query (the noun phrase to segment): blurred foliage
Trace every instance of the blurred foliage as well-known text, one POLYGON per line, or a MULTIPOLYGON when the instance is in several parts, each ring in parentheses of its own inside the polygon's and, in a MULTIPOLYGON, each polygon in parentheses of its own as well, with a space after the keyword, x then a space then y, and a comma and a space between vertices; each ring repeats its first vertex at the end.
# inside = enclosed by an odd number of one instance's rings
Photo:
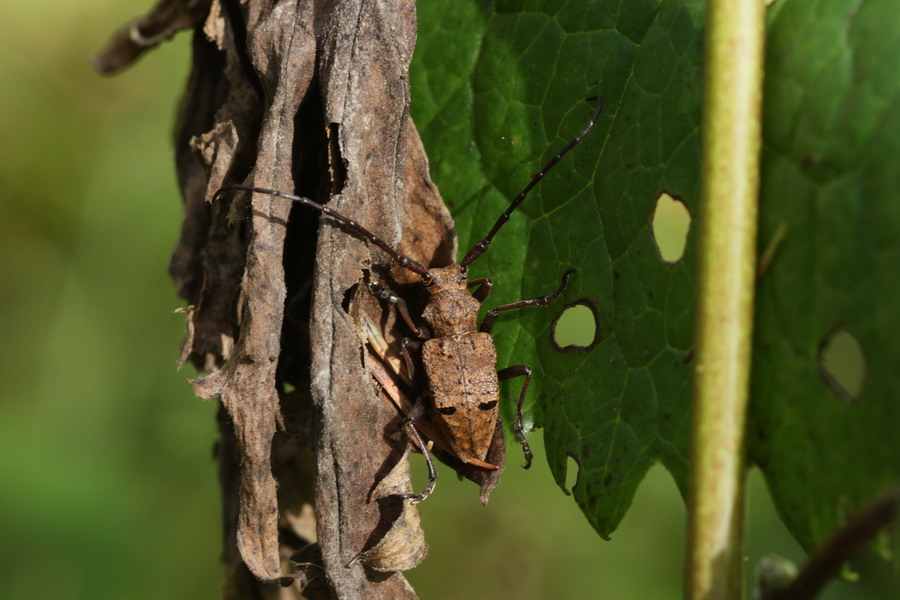
MULTIPOLYGON (((169 312, 180 305, 165 271, 181 220, 169 135, 189 59, 187 35, 162 46, 126 73, 108 80, 95 75, 86 60, 117 28, 150 4, 135 0, 63 4, 40 1, 0 5, 0 17, 7 26, 0 47, 0 178, 4 191, 0 229, 2 247, 0 313, 0 537, 0 599, 151 598, 214 598, 221 583, 219 498, 211 452, 215 437, 214 404, 195 399, 184 380, 194 373, 174 371, 184 319, 169 312)), ((445 469, 436 492, 422 507, 431 553, 425 564, 408 575, 423 598, 679 598, 683 558, 684 509, 670 476, 653 468, 611 543, 598 538, 572 500, 560 493, 542 460, 530 472, 519 469, 514 457, 488 508, 480 507, 476 486, 454 480, 445 469)), ((776 517, 758 476, 750 484, 749 562, 773 551, 802 563, 802 554, 776 517)), ((864 559, 859 584, 835 584, 825 598, 884 598, 887 567, 864 559)))
POLYGON ((154 56, 118 78, 104 79, 95 74, 87 60, 119 25, 145 8, 146 2, 3 3, 0 16, 9 28, 0 45, 0 178, 4 192, 0 230, 2 249, 0 317, 0 395, 0 598, 212 598, 220 580, 220 510, 212 452, 215 406, 195 399, 175 366, 184 318, 169 312, 180 305, 165 269, 180 226, 181 211, 176 189, 169 131, 189 61, 187 37, 163 46, 154 56))
POLYGON ((749 455, 763 471, 784 520, 806 550, 814 549, 851 514, 900 482, 900 402, 900 343, 900 315, 892 302, 900 293, 900 172, 897 168, 900 142, 900 35, 897 0, 781 0, 768 10, 759 240, 771 240, 785 223, 788 228, 771 265, 757 285, 753 367, 748 434, 749 455), (849 362, 839 369, 833 358, 852 351, 857 343, 856 378, 849 362), (838 337, 825 366, 822 362, 823 347, 838 329, 852 337, 838 337), (843 386, 822 375, 827 369, 843 386))

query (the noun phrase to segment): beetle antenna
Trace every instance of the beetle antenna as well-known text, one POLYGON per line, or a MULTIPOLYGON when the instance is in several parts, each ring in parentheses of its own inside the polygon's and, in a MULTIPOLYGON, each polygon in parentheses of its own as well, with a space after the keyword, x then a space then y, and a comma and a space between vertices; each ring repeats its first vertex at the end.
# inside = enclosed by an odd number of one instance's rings
POLYGON ((567 153, 578 144, 594 125, 602 110, 603 104, 602 98, 596 97, 588 100, 597 99, 597 107, 590 120, 577 136, 573 139, 538 172, 512 201, 507 209, 498 219, 488 234, 471 248, 460 263, 462 267, 466 267, 486 251, 493 238, 500 229, 509 219, 511 215, 528 194, 559 161, 567 153))
POLYGON ((319 211, 343 224, 383 250, 400 266, 421 276, 427 274, 427 269, 413 259, 400 254, 396 251, 382 239, 355 221, 339 213, 328 207, 306 198, 269 189, 242 185, 228 185, 220 188, 212 197, 213 202, 228 191, 244 191, 272 195, 290 200, 319 211))

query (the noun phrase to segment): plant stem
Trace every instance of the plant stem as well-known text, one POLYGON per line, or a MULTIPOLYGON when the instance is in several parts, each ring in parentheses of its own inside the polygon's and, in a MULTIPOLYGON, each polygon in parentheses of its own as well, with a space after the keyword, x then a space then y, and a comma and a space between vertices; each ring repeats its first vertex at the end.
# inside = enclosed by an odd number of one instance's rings
POLYGON ((689 543, 685 576, 686 597, 693 600, 733 599, 742 597, 743 563, 744 436, 751 355, 757 217, 764 24, 763 0, 709 0, 707 11, 704 106, 702 137, 702 177, 700 209, 699 271, 696 338, 697 360, 694 381, 690 496, 689 501, 689 543))

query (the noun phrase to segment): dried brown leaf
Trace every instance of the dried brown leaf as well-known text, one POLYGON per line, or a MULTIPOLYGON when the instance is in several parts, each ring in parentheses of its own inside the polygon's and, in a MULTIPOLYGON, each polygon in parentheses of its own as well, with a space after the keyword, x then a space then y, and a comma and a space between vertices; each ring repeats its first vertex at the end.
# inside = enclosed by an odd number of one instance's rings
MULTIPOLYGON (((353 318, 342 309, 346 292, 363 280, 364 271, 385 259, 377 254, 370 256, 368 246, 331 224, 323 224, 319 232, 311 332, 313 395, 322 415, 317 447, 318 465, 317 508, 323 561, 337 597, 406 598, 416 597, 403 578, 395 573, 377 578, 359 562, 351 562, 363 549, 373 547, 373 533, 383 528, 382 512, 368 491, 401 456, 407 441, 396 430, 396 413, 374 394, 371 379, 362 361, 363 349, 353 318)), ((320 74, 325 115, 344 169, 343 186, 331 205, 396 245, 404 232, 408 138, 410 134, 407 69, 415 39, 414 3, 374 2, 339 2, 323 25, 324 40, 320 74)), ((418 247, 413 257, 421 256, 424 250, 418 247)))
POLYGON ((148 14, 128 25, 113 38, 104 49, 92 58, 92 63, 97 71, 104 74, 112 74, 129 65, 143 53, 175 35, 178 31, 194 27, 204 19, 209 10, 211 0, 160 0, 148 14))
POLYGON ((419 565, 425 557, 428 549, 421 525, 421 516, 415 505, 410 499, 401 499, 402 495, 411 493, 407 452, 403 457, 378 485, 372 498, 383 505, 385 514, 390 517, 396 516, 386 533, 378 541, 375 545, 359 554, 358 559, 361 563, 374 570, 381 572, 388 572, 409 570, 419 565))
MULTIPOLYGON (((350 293, 367 271, 391 274, 386 257, 332 222, 319 215, 275 196, 238 194, 210 199, 221 184, 241 183, 309 195, 342 211, 422 263, 450 263, 456 251, 452 221, 428 176, 427 160, 408 113, 408 66, 415 42, 415 2, 362 1, 164 0, 131 30, 141 32, 137 43, 125 34, 100 55, 99 69, 118 69, 142 52, 147 37, 154 43, 182 27, 194 27, 194 63, 176 130, 176 156, 186 220, 169 268, 179 292, 192 306, 184 355, 209 374, 193 382, 198 396, 221 399, 219 459, 225 516, 228 597, 284 597, 267 585, 252 586, 250 573, 263 582, 277 582, 288 572, 286 556, 301 556, 309 595, 348 598, 415 598, 414 592, 399 573, 379 573, 376 569, 400 569, 416 565, 425 551, 416 507, 410 505, 390 520, 385 508, 398 500, 372 493, 377 483, 392 472, 397 490, 410 488, 405 456, 406 438, 396 426, 397 413, 378 398, 362 359, 363 349, 346 303, 370 302, 375 313, 380 310, 373 298, 350 293), (315 472, 315 516, 295 517, 311 497, 315 472), (363 549, 376 552, 350 565, 363 549), (296 387, 295 393, 284 393, 287 382, 296 387)), ((405 283, 407 274, 393 269, 394 280, 405 283)))
MULTIPOLYGON (((219 371, 194 382, 195 393, 204 398, 220 398, 232 419, 242 457, 239 519, 237 541, 242 558, 250 570, 262 581, 277 581, 282 577, 278 537, 278 509, 275 480, 272 474, 270 460, 272 440, 281 417, 276 384, 276 370, 280 353, 281 332, 286 294, 282 264, 287 221, 291 206, 289 202, 266 195, 254 195, 251 205, 251 230, 241 288, 243 299, 241 330, 233 354, 219 371)), ((307 26, 312 16, 299 2, 282 2, 261 17, 258 28, 252 32, 253 59, 260 71, 270 73, 268 81, 275 94, 263 117, 253 178, 256 185, 278 189, 293 189, 290 161, 282 158, 291 156, 294 131, 294 115, 311 79, 315 54, 315 41, 307 26)))

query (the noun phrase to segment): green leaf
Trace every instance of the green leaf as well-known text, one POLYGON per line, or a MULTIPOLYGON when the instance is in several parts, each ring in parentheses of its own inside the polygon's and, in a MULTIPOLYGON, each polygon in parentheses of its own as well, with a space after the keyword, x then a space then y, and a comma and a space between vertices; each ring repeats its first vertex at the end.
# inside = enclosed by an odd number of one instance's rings
POLYGON ((811 551, 841 524, 845 517, 900 480, 900 342, 900 316, 893 303, 900 294, 900 176, 897 166, 900 147, 900 33, 897 27, 898 4, 892 0, 841 0, 813 1, 781 0, 770 15, 766 72, 760 247, 765 246, 780 226, 787 231, 758 287, 749 444, 752 459, 761 466, 783 519, 803 547, 811 551), (863 370, 847 374, 861 390, 841 390, 821 374, 820 351, 835 328, 862 347, 863 370))
MULTIPOLYGON (((458 2, 451 7, 424 2, 419 11, 420 35, 412 72, 413 115, 430 156, 432 172, 456 220, 462 253, 483 236, 528 179, 586 125, 595 105, 586 98, 602 95, 605 110, 589 135, 549 173, 495 238, 490 250, 470 267, 472 277, 493 277, 495 285, 486 307, 551 293, 567 267, 578 269, 563 296, 548 308, 502 313, 494 330, 500 365, 528 364, 536 369, 528 399, 537 425, 544 426, 548 461, 558 483, 564 487, 569 455, 581 466, 572 493, 593 526, 606 538, 622 519, 645 472, 659 460, 674 474, 681 490, 686 490, 689 382, 693 292, 693 241, 689 236, 684 260, 672 265, 661 260, 649 226, 657 197, 664 191, 693 207, 697 199, 702 3, 694 1, 458 2), (590 303, 597 317, 599 334, 591 348, 561 350, 552 343, 552 321, 566 306, 579 301, 590 303)), ((504 413, 509 423, 522 380, 504 385, 504 413)))
MULTIPOLYGON (((667 466, 683 493, 686 489, 696 223, 691 225, 683 258, 673 265, 660 261, 650 225, 656 200, 663 191, 683 201, 694 217, 698 191, 703 14, 701 1, 470 1, 419 6, 420 37, 412 71, 413 114, 429 154, 433 175, 456 219, 462 253, 483 236, 528 178, 580 130, 591 114, 590 96, 603 96, 606 107, 595 129, 536 188, 496 238, 489 252, 472 265, 471 274, 496 280, 487 307, 550 293, 566 267, 578 269, 565 293, 550 308, 503 313, 495 329, 500 366, 525 363, 535 367, 528 404, 545 432, 548 462, 559 485, 564 486, 570 456, 578 465, 575 499, 599 534, 609 536, 622 518, 643 475, 657 460, 667 466), (592 304, 599 322, 599 337, 591 349, 559 351, 552 344, 552 322, 564 306, 582 300, 592 304)), ((900 151, 900 45, 894 0, 778 0, 769 8, 759 253, 784 225, 788 230, 759 283, 749 438, 750 458, 763 468, 782 518, 803 546, 809 551, 840 525, 842 517, 900 478, 900 383, 900 318, 891 301, 900 296, 900 172, 895 167, 900 151), (834 328, 843 327, 861 343, 865 364, 861 392, 849 403, 820 375, 820 346, 834 328)), ((504 386, 504 412, 508 423, 520 383, 504 386)))

